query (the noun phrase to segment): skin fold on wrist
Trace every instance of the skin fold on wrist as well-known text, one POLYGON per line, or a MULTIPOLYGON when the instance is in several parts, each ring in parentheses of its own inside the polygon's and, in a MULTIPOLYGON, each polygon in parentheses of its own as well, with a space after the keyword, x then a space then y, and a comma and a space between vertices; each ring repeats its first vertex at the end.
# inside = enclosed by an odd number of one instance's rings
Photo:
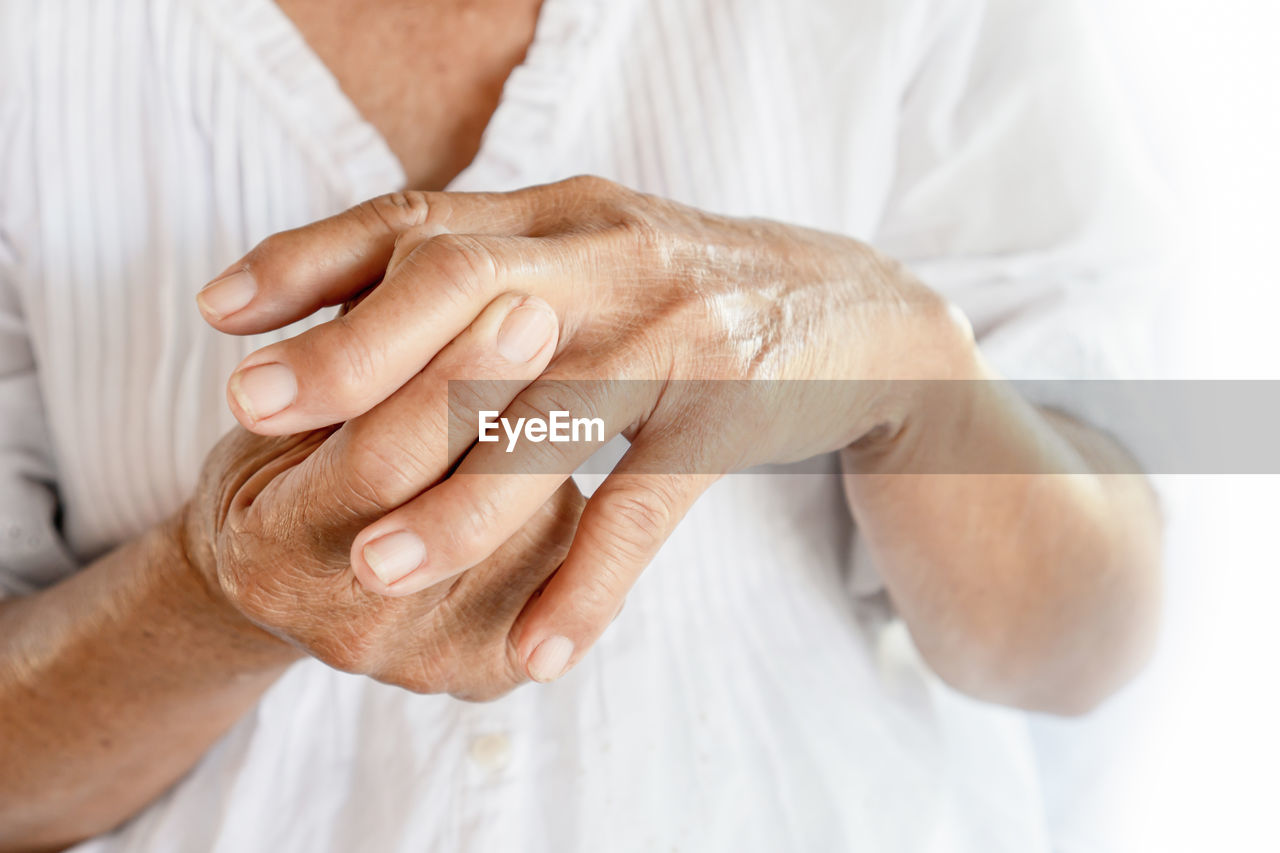
POLYGON ((247 672, 278 669, 304 656, 303 652, 281 638, 255 624, 233 607, 222 592, 215 578, 200 570, 191 558, 191 539, 185 520, 187 513, 186 508, 156 529, 158 560, 153 563, 154 569, 167 575, 173 583, 175 595, 182 603, 183 610, 202 623, 224 643, 232 659, 243 662, 247 672))

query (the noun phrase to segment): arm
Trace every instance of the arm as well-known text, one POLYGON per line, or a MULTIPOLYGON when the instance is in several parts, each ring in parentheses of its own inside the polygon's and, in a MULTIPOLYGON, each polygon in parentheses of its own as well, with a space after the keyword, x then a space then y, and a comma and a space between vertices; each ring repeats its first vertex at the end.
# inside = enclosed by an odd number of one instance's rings
POLYGON ((0 544, 0 807, 0 850, 60 847, 109 828, 140 809, 195 763, 208 746, 249 707, 296 652, 253 626, 217 599, 192 570, 176 538, 177 524, 159 526, 82 568, 65 546, 57 529, 54 457, 18 288, 10 285, 11 241, 0 231, 0 517, 10 534, 0 544))
MULTIPOLYGON (((542 417, 557 409, 597 417, 630 440, 630 450, 591 497, 568 555, 513 637, 530 678, 552 680, 575 664, 608 624, 632 583, 694 500, 720 473, 843 450, 853 511, 888 574, 891 591, 930 660, 949 681, 984 699, 1065 713, 1088 708, 1117 687, 1144 656, 1156 610, 1159 524, 1148 487, 1121 451, 1099 433, 1034 407, 984 365, 971 328, 952 304, 887 255, 850 238, 770 222, 717 217, 594 179, 577 179, 503 195, 411 194, 377 199, 322 223, 274 236, 232 269, 257 281, 258 297, 231 316, 205 315, 228 331, 255 332, 284 325, 319 305, 362 292, 381 269, 382 282, 340 322, 325 323, 250 355, 230 380, 233 409, 247 428, 278 435, 355 415, 428 362, 469 314, 498 292, 533 292, 557 308, 567 333, 547 372, 514 398, 509 414, 542 417), (292 398, 267 408, 242 398, 260 369, 289 373, 292 398), (550 236, 515 239, 483 232, 514 221, 516 229, 550 236), (568 221, 530 225, 539 211, 568 221)), ((397 597, 448 580, 481 558, 597 446, 588 442, 522 445, 511 454, 488 443, 471 449, 450 477, 358 533, 350 555, 356 577, 372 592, 397 597), (421 544, 393 573, 372 571, 377 542, 394 534, 421 544)), ((1106 306, 1081 315, 1092 324, 1106 306)))
POLYGON ((495 698, 524 680, 506 639, 528 600, 562 560, 583 500, 571 483, 561 487, 499 551, 455 582, 395 600, 365 593, 351 579, 347 556, 353 532, 445 474, 457 459, 446 450, 445 422, 476 420, 468 405, 498 408, 544 365, 557 333, 553 314, 532 300, 510 295, 496 299, 430 368, 419 373, 400 395, 340 428, 268 440, 235 429, 209 454, 195 493, 180 517, 121 548, 58 584, 0 607, 0 850, 61 846, 110 828, 145 806, 198 760, 212 742, 251 706, 287 664, 305 653, 336 668, 421 692, 448 692, 464 698, 495 698), (545 335, 545 343, 525 360, 512 363, 497 348, 498 329, 512 316, 545 335), (446 405, 448 380, 473 370, 496 380, 489 394, 446 405))
POLYGON ((106 830, 149 803, 193 765, 215 740, 250 707, 299 652, 250 624, 214 596, 188 564, 172 523, 127 543, 66 580, 40 593, 0 603, 0 752, 0 850, 60 847, 106 830))
MULTIPOLYGON (((1077 3, 1030 4, 997 0, 986 4, 933 2, 902 106, 898 172, 874 243, 963 311, 978 332, 980 355, 969 340, 956 341, 944 361, 958 365, 957 378, 1074 379, 1138 378, 1150 372, 1152 287, 1169 287, 1157 264, 1166 242, 1159 186, 1113 91, 1086 18, 1077 3)), ((1041 710, 1077 712, 1090 708, 1133 673, 1152 644, 1159 600, 1160 521, 1149 486, 1111 438, 1055 411, 1087 412, 1088 423, 1106 428, 1109 414, 1074 399, 1077 382, 1042 383, 1026 388, 1036 398, 1023 401, 998 383, 967 382, 965 393, 906 417, 908 427, 889 448, 845 451, 846 489, 856 520, 889 592, 927 662, 947 681, 979 697, 1041 710), (938 471, 1018 471, 1018 476, 945 476, 938 471), (883 476, 906 467, 920 476, 883 476)))
MULTIPOLYGON (((959 393, 923 403, 886 442, 855 446, 844 451, 845 486, 851 509, 888 591, 926 661, 944 680, 975 697, 1034 710, 1068 714, 1086 712, 1132 676, 1150 653, 1159 611, 1161 523, 1153 494, 1126 454, 1106 436, 1058 413, 1028 404, 1000 382, 959 382, 959 393), (957 474, 937 473, 964 470, 1020 473, 957 474)), ((955 357, 975 379, 992 376, 971 345, 955 357)))

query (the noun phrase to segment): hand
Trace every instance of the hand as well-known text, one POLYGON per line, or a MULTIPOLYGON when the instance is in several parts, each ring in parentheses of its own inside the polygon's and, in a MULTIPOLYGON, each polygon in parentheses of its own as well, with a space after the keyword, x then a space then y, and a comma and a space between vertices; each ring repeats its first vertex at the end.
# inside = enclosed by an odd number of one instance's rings
POLYGON ((444 477, 462 450, 446 448, 447 420, 473 424, 476 416, 465 405, 501 407, 546 365, 555 346, 556 320, 547 305, 515 294, 499 295, 429 366, 368 412, 338 428, 268 439, 237 428, 220 442, 207 459, 197 491, 184 513, 182 537, 190 562, 206 581, 216 600, 282 640, 332 666, 420 692, 446 692, 468 699, 492 699, 526 679, 509 638, 527 603, 563 560, 584 501, 571 482, 548 490, 549 498, 515 533, 469 571, 424 589, 412 597, 393 598, 369 592, 353 579, 346 556, 358 530, 444 477), (446 405, 447 381, 467 377, 501 378, 510 381, 485 387, 501 396, 446 405), (523 334, 528 358, 508 359, 502 355, 504 334, 514 328, 523 334))
MULTIPOLYGON (((563 329, 557 353, 541 377, 513 399, 505 415, 546 417, 555 409, 603 419, 609 435, 622 433, 632 448, 587 505, 567 559, 528 613, 518 639, 520 657, 539 681, 556 677, 583 654, 615 614, 632 583, 713 476, 760 463, 794 460, 860 443, 879 446, 909 433, 909 384, 810 383, 790 380, 868 378, 951 378, 971 365, 972 333, 960 316, 897 265, 856 240, 770 222, 717 217, 587 177, 502 195, 407 193, 376 199, 329 220, 269 238, 201 294, 208 321, 224 331, 247 334, 277 328, 381 283, 350 314, 249 355, 229 381, 229 403, 243 425, 266 436, 320 427, 368 411, 431 362, 495 294, 514 290, 538 295, 555 309, 563 329)), ((350 562, 365 587, 391 596, 408 595, 452 577, 483 560, 535 512, 565 475, 594 451, 596 443, 525 444, 514 454, 495 444, 476 444, 451 476, 359 532, 350 562), (390 560, 382 546, 407 541, 419 543, 390 560)))

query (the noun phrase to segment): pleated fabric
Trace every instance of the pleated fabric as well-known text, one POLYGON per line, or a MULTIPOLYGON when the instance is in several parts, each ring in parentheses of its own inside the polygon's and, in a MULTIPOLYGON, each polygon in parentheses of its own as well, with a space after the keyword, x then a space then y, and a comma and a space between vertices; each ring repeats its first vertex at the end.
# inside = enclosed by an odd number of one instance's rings
MULTIPOLYGON (((1019 715, 970 703, 942 687, 920 663, 856 541, 832 457, 780 473, 728 478, 697 504, 634 591, 622 616, 569 678, 479 706, 401 691, 302 661, 172 790, 120 830, 83 847, 95 851, 692 850, 1047 851, 1033 762, 1019 715)), ((544 0, 534 45, 508 82, 477 157, 452 188, 497 191, 589 172, 719 213, 773 218, 863 237, 908 263, 969 313, 994 363, 1012 375, 1095 375, 1116 360, 1090 300, 1115 304, 1130 291, 1125 264, 1145 242, 1144 174, 1094 66, 1074 4, 977 0, 544 0)), ((189 497, 206 452, 233 423, 222 396, 226 376, 246 353, 286 333, 238 339, 211 331, 195 311, 194 292, 262 238, 402 186, 403 170, 283 14, 268 0, 2 0, 0 21, 0 591, 33 593, 170 515, 189 497)))

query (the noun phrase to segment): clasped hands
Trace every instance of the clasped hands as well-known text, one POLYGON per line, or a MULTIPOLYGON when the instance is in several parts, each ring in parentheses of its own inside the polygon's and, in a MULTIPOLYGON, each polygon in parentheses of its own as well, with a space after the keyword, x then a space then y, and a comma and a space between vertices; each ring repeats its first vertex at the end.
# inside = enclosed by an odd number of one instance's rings
POLYGON ((973 344, 967 323, 899 265, 854 239, 776 223, 715 216, 589 177, 501 194, 403 192, 372 200, 327 220, 269 237, 202 291, 197 301, 207 321, 223 333, 250 334, 281 328, 324 307, 348 303, 350 311, 249 355, 228 380, 228 402, 240 424, 210 455, 183 524, 187 557, 221 601, 269 633, 330 665, 416 690, 485 700, 527 680, 552 681, 578 662, 614 618, 634 582, 693 502, 720 473, 852 447, 872 447, 877 458, 911 439, 912 400, 881 387, 805 382, 814 379, 950 378, 955 351, 973 344), (479 412, 543 418, 556 409, 601 419, 609 436, 624 434, 631 447, 588 502, 567 475, 596 449, 594 444, 524 443, 510 454, 502 444, 474 442, 479 412), (762 380, 775 389, 767 406, 741 388, 762 380))

